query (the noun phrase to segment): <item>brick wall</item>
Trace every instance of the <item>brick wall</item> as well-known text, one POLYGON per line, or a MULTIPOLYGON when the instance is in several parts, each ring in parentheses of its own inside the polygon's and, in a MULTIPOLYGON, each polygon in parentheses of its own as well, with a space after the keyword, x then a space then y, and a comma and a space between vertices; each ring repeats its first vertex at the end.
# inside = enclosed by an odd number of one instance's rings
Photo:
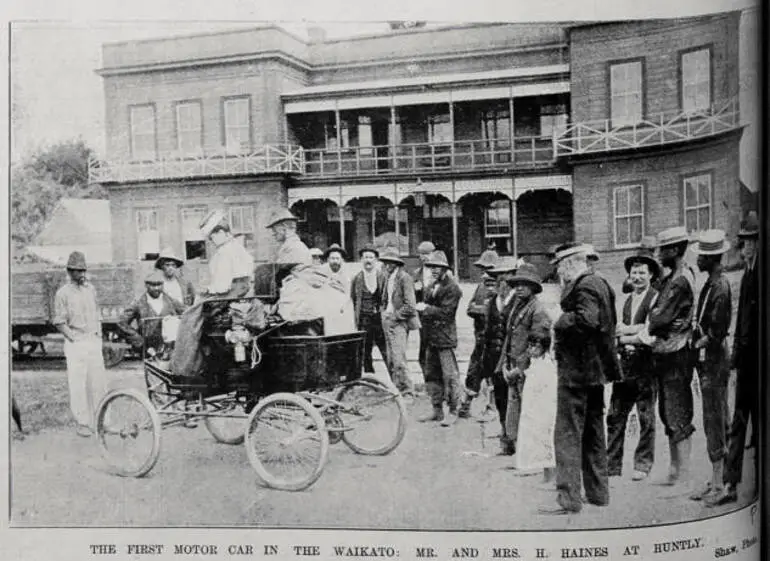
POLYGON ((570 31, 571 87, 572 121, 577 122, 610 118, 608 61, 643 58, 644 115, 680 110, 680 51, 707 45, 711 47, 712 67, 712 103, 727 99, 738 94, 738 37, 739 11, 722 15, 678 20, 660 20, 604 24, 576 28, 570 31))

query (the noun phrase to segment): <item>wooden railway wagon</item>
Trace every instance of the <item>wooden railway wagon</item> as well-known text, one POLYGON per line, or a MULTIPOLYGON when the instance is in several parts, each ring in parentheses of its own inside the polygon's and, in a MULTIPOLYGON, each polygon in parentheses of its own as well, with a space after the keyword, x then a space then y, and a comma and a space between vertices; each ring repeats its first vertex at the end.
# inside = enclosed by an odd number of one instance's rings
MULTIPOLYGON (((11 278, 11 316, 13 353, 16 357, 42 353, 58 347, 63 339, 52 323, 55 293, 68 280, 66 270, 60 267, 32 264, 13 266, 11 278)), ((88 269, 88 279, 95 286, 100 310, 104 343, 103 353, 107 367, 117 365, 124 357, 130 346, 121 340, 117 325, 121 312, 137 293, 137 277, 142 274, 135 265, 109 265, 102 267, 96 267, 88 269)))

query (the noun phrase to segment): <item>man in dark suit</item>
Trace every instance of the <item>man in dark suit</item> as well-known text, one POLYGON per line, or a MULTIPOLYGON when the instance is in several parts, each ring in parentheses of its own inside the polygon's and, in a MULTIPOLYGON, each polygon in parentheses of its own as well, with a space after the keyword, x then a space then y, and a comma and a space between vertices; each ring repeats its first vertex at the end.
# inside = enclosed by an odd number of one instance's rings
MULTIPOLYGON (((414 270, 412 274, 416 303, 420 303, 424 301, 424 295, 429 289, 433 279, 430 269, 424 265, 436 249, 432 242, 427 240, 421 242, 418 246, 417 250, 420 263, 420 267, 414 270)), ((424 341, 425 337, 424 328, 419 329, 420 338, 418 354, 418 359, 423 375, 425 375, 425 345, 424 341)))
POLYGON ((419 419, 421 422, 432 421, 440 421, 443 426, 451 426, 456 422, 459 403, 459 373, 455 352, 457 345, 457 333, 456 314, 462 292, 456 281, 447 274, 450 268, 445 253, 437 250, 424 265, 430 269, 434 280, 425 294, 423 302, 416 305, 417 309, 421 313, 425 338, 425 376, 426 388, 431 400, 433 412, 419 419), (448 407, 448 416, 444 416, 443 405, 446 400, 448 407))
POLYGON ((571 243, 562 245, 557 251, 554 260, 558 265, 558 273, 564 285, 560 303, 563 312, 554 326, 558 382, 557 397, 557 413, 554 440, 559 508, 545 508, 540 511, 546 514, 565 514, 578 512, 582 509, 581 490, 581 476, 587 502, 597 506, 605 506, 610 503, 607 469, 607 455, 604 428, 604 384, 620 379, 615 338, 616 327, 615 295, 606 281, 588 269, 586 258, 590 249, 582 244, 571 243))
POLYGON ((374 373, 372 358, 372 351, 375 344, 378 348, 383 358, 387 363, 387 351, 380 310, 380 305, 387 278, 385 271, 376 269, 376 262, 380 252, 372 246, 365 246, 359 252, 363 269, 356 274, 351 283, 351 298, 353 302, 357 329, 366 332, 364 351, 364 363, 363 368, 365 373, 374 373))
MULTIPOLYGON (((738 498, 738 486, 742 479, 744 449, 748 422, 751 418, 753 443, 756 447, 759 421, 758 412, 760 394, 758 361, 759 349, 759 316, 758 249, 759 227, 756 215, 751 214, 738 234, 741 253, 745 266, 740 286, 738 309, 732 356, 732 366, 737 370, 734 413, 730 433, 727 457, 725 461, 724 488, 722 492, 706 502, 707 506, 716 506, 736 502, 738 498)), ((759 450, 755 448, 754 464, 756 477, 759 478, 759 450)))
POLYGON ((387 277, 380 307, 386 343, 388 367, 392 381, 402 393, 407 394, 412 393, 412 385, 409 377, 406 354, 408 331, 419 329, 420 323, 416 310, 415 293, 412 278, 408 273, 403 270, 404 262, 394 248, 385 248, 379 258, 383 264, 387 277))
POLYGON ((151 349, 158 351, 164 343, 162 333, 162 318, 166 316, 181 315, 186 308, 183 303, 169 297, 163 291, 164 278, 159 271, 153 271, 145 280, 146 291, 141 295, 133 300, 123 311, 117 326, 135 349, 141 352, 143 346, 146 353, 151 349))
POLYGON ((651 285, 660 275, 660 266, 644 249, 627 258, 624 264, 632 290, 624 303, 622 321, 616 329, 619 339, 622 370, 622 380, 613 384, 610 406, 607 417, 608 459, 609 476, 620 476, 622 472, 625 431, 629 415, 635 404, 638 414, 640 433, 639 440, 635 451, 633 481, 639 481, 647 478, 654 462, 655 426, 656 422, 655 409, 656 394, 651 365, 652 355, 650 346, 640 340, 640 334, 644 329, 648 314, 657 293, 651 285))

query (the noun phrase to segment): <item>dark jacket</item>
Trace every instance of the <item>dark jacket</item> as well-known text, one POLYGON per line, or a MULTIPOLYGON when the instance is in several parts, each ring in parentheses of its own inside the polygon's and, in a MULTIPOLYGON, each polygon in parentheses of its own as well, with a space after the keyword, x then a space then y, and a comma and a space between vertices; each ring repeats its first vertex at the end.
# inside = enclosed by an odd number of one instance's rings
MULTIPOLYGON (((411 274, 411 277, 413 281, 415 294, 416 302, 424 302, 425 293, 425 289, 431 286, 422 286, 423 282, 423 273, 425 268, 422 266, 413 271, 411 274)), ((428 276, 430 277, 430 273, 428 276)))
MULTIPOLYGON (((356 274, 351 283, 351 298, 354 305, 354 309, 356 325, 359 326, 360 312, 362 304, 363 292, 365 288, 364 272, 363 270, 356 274)), ((387 274, 381 269, 376 272, 376 289, 373 295, 378 314, 379 312, 379 305, 382 300, 382 296, 387 280, 387 274)))
POLYGON ((160 293, 163 301, 161 311, 158 315, 150 306, 147 299, 147 292, 134 299, 123 311, 118 324, 118 328, 134 347, 139 348, 144 344, 146 348, 152 347, 157 349, 162 342, 162 321, 158 319, 143 321, 149 318, 159 318, 171 315, 181 315, 186 308, 183 304, 169 297, 164 293, 160 293))
POLYGON ((590 271, 585 271, 565 287, 561 300, 562 314, 554 325, 555 351, 559 384, 576 387, 585 387, 603 384, 620 379, 620 369, 618 361, 616 345, 616 316, 614 292, 606 281, 590 271))
POLYGON ((517 367, 523 371, 529 367, 530 359, 527 352, 529 335, 535 333, 550 333, 551 321, 543 305, 535 295, 527 301, 517 300, 510 313, 507 324, 507 334, 505 342, 505 364, 510 367, 517 367))
POLYGON ((483 330, 488 301, 496 296, 496 291, 494 279, 484 279, 478 284, 470 301, 467 307, 467 315, 473 319, 475 333, 480 334, 483 330))
POLYGON ((709 277, 700 292, 695 317, 698 331, 694 337, 695 341, 703 335, 707 336, 706 352, 712 355, 721 352, 724 340, 727 336, 729 329, 732 315, 731 290, 729 282, 722 273, 709 277))
POLYGON ((424 294, 424 303, 428 306, 422 311, 423 332, 427 345, 436 348, 457 348, 457 334, 456 313, 462 295, 462 291, 456 281, 447 274, 441 280, 431 285, 431 289, 424 294))
POLYGON ((759 331, 759 289, 756 261, 751 271, 745 269, 740 284, 739 299, 733 351, 733 360, 737 368, 742 368, 750 363, 756 365, 758 351, 759 331))
MULTIPOLYGON (((399 267, 396 272, 395 285, 393 292, 393 300, 394 314, 397 321, 405 322, 409 330, 420 329, 420 322, 415 307, 416 303, 415 298, 415 293, 412 279, 409 274, 404 271, 402 267, 399 267)), ((391 280, 387 275, 385 287, 382 292, 381 309, 381 313, 385 316, 388 305, 388 283, 391 280)))
POLYGON ((515 306, 517 299, 514 294, 511 298, 500 312, 497 307, 497 295, 488 301, 485 318, 484 345, 482 364, 484 369, 485 375, 491 375, 497 366, 506 336, 508 319, 512 309, 515 306))
MULTIPOLYGON (((620 351, 623 379, 630 379, 646 377, 651 371, 652 350, 648 345, 622 345, 620 351)), ((622 312, 622 323, 629 326, 645 324, 654 300, 659 293, 651 285, 642 300, 633 317, 631 315, 632 294, 629 294, 625 301, 622 312)))

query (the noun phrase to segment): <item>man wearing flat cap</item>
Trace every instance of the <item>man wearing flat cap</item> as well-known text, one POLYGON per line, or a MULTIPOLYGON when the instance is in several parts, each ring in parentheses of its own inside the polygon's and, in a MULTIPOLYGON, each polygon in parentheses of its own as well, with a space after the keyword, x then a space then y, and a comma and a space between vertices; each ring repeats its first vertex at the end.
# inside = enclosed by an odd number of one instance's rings
POLYGON ((300 238, 297 233, 297 225, 298 219, 287 208, 283 208, 272 215, 268 223, 267 228, 271 229, 275 240, 280 244, 273 262, 280 264, 313 265, 313 260, 310 250, 300 238))
POLYGON ((196 294, 195 289, 192 282, 185 279, 180 270, 184 264, 183 260, 176 255, 170 247, 163 249, 155 263, 155 269, 160 270, 163 274, 163 291, 165 295, 181 303, 185 306, 189 306, 193 304, 196 294))
POLYGON ((357 330, 365 331, 364 360, 363 368, 365 373, 374 373, 372 357, 372 351, 375 344, 378 348, 383 359, 387 364, 387 347, 383 330, 380 304, 387 280, 386 272, 376 267, 379 252, 374 246, 368 245, 359 250, 362 268, 355 276, 351 283, 351 296, 353 303, 357 330))
POLYGON ((696 355, 696 368, 699 377, 703 410, 703 424, 707 445, 707 451, 712 467, 712 479, 691 495, 690 499, 709 501, 723 492, 724 460, 727 453, 726 425, 727 421, 727 389, 729 377, 729 357, 726 344, 732 314, 730 285, 721 268, 722 255, 731 248, 723 231, 715 229, 701 232, 694 249, 697 256, 697 265, 700 271, 707 273, 708 277, 700 292, 695 314, 695 325, 692 341, 693 350, 696 355))
POLYGON ((608 461, 609 477, 621 476, 622 472, 627 419, 632 409, 636 405, 640 427, 639 438, 634 455, 634 469, 632 480, 641 481, 649 475, 654 462, 656 416, 655 412, 656 388, 653 371, 651 367, 652 353, 650 346, 641 341, 639 335, 645 328, 650 309, 658 293, 651 285, 660 275, 660 266, 648 252, 640 248, 637 253, 625 259, 624 265, 632 291, 627 297, 622 310, 622 321, 617 325, 622 371, 622 380, 614 382, 607 419, 608 461))
POLYGON ((692 370, 689 345, 692 331, 692 321, 694 309, 694 275, 684 262, 684 256, 689 244, 689 235, 684 227, 673 227, 659 233, 657 237, 660 264, 665 271, 658 285, 659 295, 649 314, 648 331, 650 336, 655 337, 653 348, 653 365, 656 376, 659 412, 669 444, 670 464, 665 484, 673 485, 686 479, 689 475, 692 435, 695 431, 693 420, 692 370))
MULTIPOLYGON (((740 286, 737 316, 732 354, 732 365, 736 370, 735 406, 730 430, 728 451, 725 463, 724 490, 706 502, 707 506, 716 506, 736 502, 738 498, 738 487, 742 479, 744 455, 748 422, 752 423, 752 435, 750 447, 754 447, 754 460, 755 478, 759 478, 759 452, 757 445, 760 420, 758 413, 760 397, 758 360, 759 356, 759 314, 760 308, 758 274, 759 256, 758 244, 759 240, 759 223, 755 213, 751 213, 738 233, 740 251, 745 266, 740 286)), ((759 486, 755 484, 755 491, 759 486)))
POLYGON ((441 251, 435 251, 423 265, 432 271, 433 281, 424 295, 424 300, 415 306, 420 313, 425 337, 425 380, 433 411, 419 420, 424 422, 431 421, 439 421, 444 426, 452 426, 456 420, 459 404, 459 373, 455 352, 457 345, 457 333, 456 314, 462 292, 456 281, 447 274, 450 268, 445 254, 441 251), (444 416, 443 405, 445 401, 448 407, 448 415, 444 416))
POLYGON ((164 289, 164 278, 160 271, 154 270, 145 279, 145 292, 136 298, 123 310, 118 324, 118 328, 135 349, 140 352, 144 348, 146 354, 152 354, 160 349, 164 343, 162 335, 162 318, 168 316, 178 316, 184 312, 186 306, 165 294, 164 289))
POLYGON ((618 380, 620 376, 615 337, 616 327, 615 295, 608 283, 588 268, 587 255, 591 249, 580 243, 569 243, 558 247, 554 258, 563 288, 560 302, 562 313, 554 325, 555 355, 557 366, 557 414, 554 432, 558 497, 558 508, 543 508, 540 512, 548 514, 566 514, 579 512, 582 508, 581 478, 587 502, 597 506, 607 506, 610 500, 607 470, 607 457, 604 422, 604 384, 618 380))
POLYGON ((66 359, 71 411, 77 424, 77 434, 86 438, 92 434, 95 410, 107 390, 107 382, 102 351, 101 320, 96 292, 92 284, 87 280, 86 273, 87 268, 84 253, 74 250, 70 255, 66 266, 69 281, 56 291, 54 302, 54 312, 52 322, 65 338, 64 351, 66 359))

